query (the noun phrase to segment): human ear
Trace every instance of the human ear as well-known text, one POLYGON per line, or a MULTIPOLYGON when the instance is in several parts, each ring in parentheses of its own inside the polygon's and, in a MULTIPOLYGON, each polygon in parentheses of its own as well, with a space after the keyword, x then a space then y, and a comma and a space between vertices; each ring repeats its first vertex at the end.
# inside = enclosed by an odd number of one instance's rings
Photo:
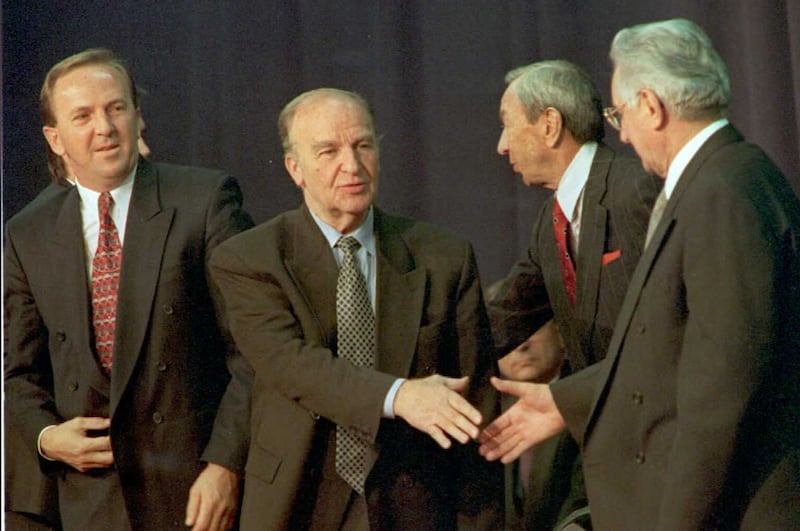
POLYGON ((48 126, 44 126, 42 129, 44 135, 51 149, 55 154, 59 156, 64 156, 65 150, 60 140, 60 136, 56 127, 48 126))
POLYGON ((295 156, 288 153, 284 158, 284 163, 286 169, 293 181, 298 187, 303 188, 305 183, 304 182, 303 174, 302 169, 299 162, 295 156))

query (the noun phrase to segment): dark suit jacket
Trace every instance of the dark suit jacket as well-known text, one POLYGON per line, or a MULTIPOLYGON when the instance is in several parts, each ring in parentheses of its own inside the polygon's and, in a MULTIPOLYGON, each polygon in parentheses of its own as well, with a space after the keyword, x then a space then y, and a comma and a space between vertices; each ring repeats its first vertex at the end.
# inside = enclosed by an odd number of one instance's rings
POLYGON ((564 340, 570 373, 604 358, 615 322, 631 276, 642 252, 650 211, 661 186, 659 178, 645 175, 638 160, 618 155, 605 145, 599 144, 584 191, 576 269, 576 306, 572 306, 566 294, 553 229, 553 202, 545 201, 533 230, 527 259, 515 264, 488 305, 492 328, 499 352, 507 353, 523 342, 550 318, 554 317, 564 340), (611 262, 604 265, 604 257, 611 262))
POLYGON ((253 225, 241 208, 241 194, 235 181, 220 172, 152 163, 140 158, 131 200, 123 250, 113 371, 110 378, 99 369, 93 347, 89 288, 77 189, 66 189, 20 213, 8 222, 5 253, 6 353, 5 380, 9 423, 21 433, 27 447, 35 449, 38 434, 45 427, 78 416, 109 416, 115 468, 83 475, 71 468, 41 461, 44 468, 58 471, 61 516, 65 526, 93 525, 97 528, 127 512, 133 528, 163 529, 183 522, 188 490, 202 467, 201 458, 237 470, 242 469, 247 446, 248 366, 223 335, 207 280, 205 262, 210 250, 227 237, 253 225), (91 507, 105 497, 119 501, 118 511, 91 507), (228 366, 235 375, 229 386, 228 366), (121 497, 112 492, 121 483, 121 497))
POLYGON ((468 243, 430 225, 374 211, 377 246, 377 365, 374 370, 356 366, 336 356, 335 294, 338 269, 330 247, 305 206, 300 207, 229 240, 215 251, 211 261, 212 275, 224 294, 234 337, 255 371, 251 432, 253 436, 247 466, 242 525, 245 529, 298 529, 308 524, 309 507, 303 502, 319 477, 319 458, 333 424, 357 427, 376 441, 377 460, 367 480, 366 491, 371 522, 385 529, 450 529, 456 526, 456 515, 498 523, 502 501, 502 468, 483 462, 472 444, 445 452, 429 436, 410 427, 404 420, 380 419, 384 398, 396 377, 422 377, 437 373, 449 376, 474 375, 475 390, 468 398, 481 409, 486 420, 495 416, 498 400, 486 380, 496 370, 489 331, 472 250, 468 243))
MULTIPOLYGON (((19 432, 7 420, 4 424, 4 440, 5 512, 21 513, 21 517, 28 514, 42 522, 47 522, 53 527, 60 526, 56 479, 54 473, 46 473, 40 470, 38 453, 35 448, 28 447, 19 432)), ((25 209, 30 209, 67 189, 67 185, 51 183, 34 198, 25 209)))
MULTIPOLYGON (((605 357, 612 331, 631 277, 642 251, 651 208, 661 188, 660 179, 645 174, 638 160, 618 155, 605 145, 599 144, 584 191, 576 269, 576 303, 573 308, 566 293, 553 230, 553 201, 545 202, 534 226, 527 259, 516 264, 488 304, 492 328, 500 354, 505 354, 521 343, 550 318, 554 317, 565 343, 567 366, 562 370, 563 375, 579 370, 605 357)), ((559 519, 585 503, 580 474, 572 471, 579 450, 566 434, 536 447, 526 511, 526 527, 533 529, 551 529, 559 519)))
POLYGON ((555 399, 571 430, 584 445, 584 470, 596 529, 796 529, 800 520, 800 356, 800 203, 778 169, 758 147, 746 143, 730 125, 715 133, 699 150, 681 176, 651 242, 634 274, 604 363, 552 385, 555 399))

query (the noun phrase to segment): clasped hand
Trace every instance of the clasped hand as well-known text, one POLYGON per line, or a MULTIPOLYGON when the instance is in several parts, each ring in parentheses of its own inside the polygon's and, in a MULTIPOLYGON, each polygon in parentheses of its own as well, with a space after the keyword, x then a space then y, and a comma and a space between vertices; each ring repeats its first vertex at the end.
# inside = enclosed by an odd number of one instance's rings
POLYGON ((394 413, 415 428, 430 435, 442 448, 447 449, 451 446, 451 438, 463 444, 478 437, 482 420, 481 414, 461 394, 468 389, 469 377, 451 378, 438 375, 423 378, 406 380, 399 388, 394 403, 394 413))

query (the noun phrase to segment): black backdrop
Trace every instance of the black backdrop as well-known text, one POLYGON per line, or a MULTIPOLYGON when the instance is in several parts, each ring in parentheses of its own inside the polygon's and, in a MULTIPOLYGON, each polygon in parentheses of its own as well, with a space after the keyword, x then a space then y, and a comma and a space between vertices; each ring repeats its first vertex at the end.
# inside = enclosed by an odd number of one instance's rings
MULTIPOLYGON (((379 205, 391 211, 438 222, 468 237, 474 243, 485 284, 501 277, 525 249, 531 223, 545 193, 523 187, 494 149, 500 132, 497 110, 506 70, 535 60, 563 58, 578 62, 593 75, 608 102, 610 40, 618 29, 631 24, 680 16, 692 19, 707 30, 728 65, 733 87, 731 119, 747 137, 765 147, 799 191, 798 160, 800 77, 800 2, 793 0, 501 0, 472 1, 438 0, 237 1, 91 0, 7 0, 2 4, 3 44, 3 221, 15 213, 49 182, 37 108, 38 92, 47 69, 59 59, 91 46, 108 46, 127 60, 135 79, 149 94, 141 101, 155 160, 224 168, 241 179, 247 208, 258 222, 299 204, 301 198, 284 171, 275 122, 281 107, 300 91, 325 85, 358 90, 375 105, 378 128, 384 135, 379 205)), ((608 143, 619 146, 615 131, 608 131, 608 143)))

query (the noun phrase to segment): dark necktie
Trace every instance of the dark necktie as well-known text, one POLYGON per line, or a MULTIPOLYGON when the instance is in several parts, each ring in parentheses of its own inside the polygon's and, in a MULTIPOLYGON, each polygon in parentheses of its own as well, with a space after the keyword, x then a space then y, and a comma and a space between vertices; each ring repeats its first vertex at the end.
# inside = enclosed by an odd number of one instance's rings
MULTIPOLYGON (((341 237, 336 246, 344 253, 337 283, 336 312, 337 316, 338 356, 358 366, 373 367, 375 345, 374 316, 365 280, 358 266, 355 254, 361 244, 353 237, 341 237)), ((370 465, 368 437, 355 428, 348 428, 337 425, 336 452, 336 471, 357 493, 364 494, 364 484, 370 465)))
POLYGON ((575 295, 576 277, 574 265, 569 250, 569 223, 560 206, 558 200, 554 198, 553 217, 553 224, 555 238, 557 246, 562 275, 564 281, 564 285, 571 304, 574 306, 575 302, 575 295))
POLYGON ((648 246, 655 230, 659 223, 663 213, 667 200, 665 193, 665 188, 662 188, 655 202, 650 218, 646 235, 645 248, 648 246))
POLYGON ((117 230, 109 211, 114 202, 110 192, 103 192, 98 199, 99 227, 98 245, 92 263, 92 304, 96 351, 102 368, 106 373, 110 373, 112 365, 112 358, 115 336, 115 324, 118 290, 122 257, 122 249, 117 230))

